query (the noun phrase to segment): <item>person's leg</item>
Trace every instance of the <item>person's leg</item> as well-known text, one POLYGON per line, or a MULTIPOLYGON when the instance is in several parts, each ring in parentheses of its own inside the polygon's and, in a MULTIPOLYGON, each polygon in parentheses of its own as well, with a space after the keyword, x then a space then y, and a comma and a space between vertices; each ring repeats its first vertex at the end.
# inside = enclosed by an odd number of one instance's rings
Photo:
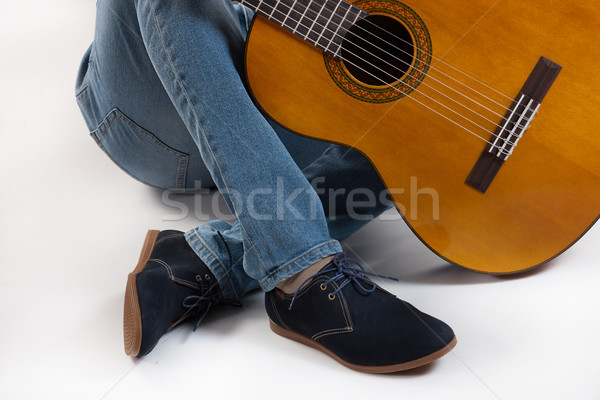
MULTIPOLYGON (((341 242, 386 210, 392 207, 392 200, 386 195, 387 190, 375 169, 367 158, 357 151, 349 147, 310 139, 293 133, 273 121, 269 121, 307 179, 315 189, 323 206, 328 222, 330 236, 341 242)), ((248 32, 253 14, 248 8, 238 4, 236 8, 244 36, 248 32)), ((311 132, 300 132, 306 134, 311 132)))
MULTIPOLYGON (((97 4, 95 41, 83 58, 76 84, 77 100, 92 136, 98 144, 121 168, 140 181, 162 189, 191 190, 214 185, 211 177, 202 160, 197 147, 156 73, 143 42, 133 1, 118 1, 101 0, 97 4)), ((241 263, 242 237, 239 227, 230 229, 230 225, 222 221, 212 221, 206 227, 218 237, 215 247, 228 270, 223 274, 219 262, 212 265, 222 277, 221 288, 215 284, 214 274, 196 255, 197 261, 191 255, 183 234, 173 231, 149 231, 140 256, 140 263, 130 275, 125 296, 124 325, 125 350, 128 355, 142 356, 148 353, 167 330, 188 317, 201 314, 224 300, 241 297, 245 293, 259 287, 258 282, 246 274, 241 263), (196 298, 196 303, 189 305, 189 298, 196 298), (236 262, 230 262, 230 255, 235 256, 236 262)), ((294 149, 293 158, 299 166, 307 165, 325 149, 328 145, 295 136, 272 123, 287 149, 294 149)), ((244 23, 236 27, 234 22, 230 28, 242 33, 243 41, 247 28, 246 11, 237 5, 238 17, 244 23)))
MULTIPOLYGON (((214 184, 195 143, 163 86, 148 56, 139 28, 133 0, 120 1, 100 0, 97 4, 96 26, 93 44, 84 55, 78 73, 76 85, 77 100, 92 137, 117 165, 138 180, 156 188, 183 191, 192 191, 203 188, 213 188, 214 184)), ((294 135, 270 121, 282 141, 300 168, 307 166, 327 148, 329 144, 294 135)), ((242 32, 241 41, 245 39, 252 14, 246 7, 235 5, 240 23, 235 29, 242 32)))
MULTIPOLYGON (((77 85, 78 100, 93 137, 118 165, 139 180, 164 189, 191 190, 214 185, 196 146, 156 73, 142 41, 133 1, 119 2, 103 0, 98 3, 95 42, 82 63, 77 85)), ((370 164, 359 154, 344 147, 308 139, 291 133, 269 120, 272 127, 308 180, 315 185, 328 218, 330 236, 339 240, 344 239, 386 208, 377 194, 383 186, 370 164), (360 203, 362 207, 352 207, 353 214, 348 212, 348 205, 360 203), (366 197, 370 205, 366 206, 361 196, 366 197), (327 147, 327 153, 319 157, 327 147)), ((238 268, 227 275, 240 283, 237 292, 242 293, 257 288, 256 281, 243 273, 241 258, 243 239, 240 228, 236 227, 226 235, 234 255, 233 262, 238 268)), ((237 47, 241 50, 253 13, 241 5, 235 5, 238 21, 231 20, 226 30, 241 33, 237 47)), ((213 228, 217 225, 219 230, 227 230, 227 225, 219 220, 203 227, 212 248, 223 248, 222 238, 217 238, 213 228)), ((224 271, 226 261, 215 263, 211 267, 224 271)))
MULTIPOLYGON (((254 105, 246 90, 243 80, 243 52, 244 40, 234 8, 228 0, 178 1, 147 0, 135 2, 142 38, 155 69, 172 101, 197 145, 211 175, 237 221, 236 229, 241 233, 243 246, 243 267, 248 275, 258 281, 264 291, 272 290, 278 283, 323 258, 341 250, 339 243, 330 237, 325 217, 318 197, 279 139, 271 126, 254 105)), ((221 236, 208 224, 187 233, 188 241, 221 282, 229 281, 222 270, 228 268, 228 254, 222 251, 221 236)))
POLYGON ((320 157, 303 169, 303 173, 312 184, 318 194, 328 219, 329 232, 332 237, 340 241, 344 240, 391 207, 393 203, 387 194, 387 190, 375 169, 367 158, 357 151, 340 145, 331 145, 320 157))
MULTIPOLYGON (((198 285, 198 294, 185 297, 182 305, 195 309, 201 302, 210 301, 204 311, 224 297, 240 295, 249 287, 242 287, 230 276, 239 276, 233 259, 241 257, 245 271, 259 282, 262 290, 268 290, 315 261, 339 250, 339 244, 331 238, 321 202, 268 123, 253 106, 246 93, 239 72, 241 50, 231 7, 226 3, 214 0, 201 3, 184 1, 174 4, 148 0, 135 3, 141 35, 137 38, 143 44, 169 98, 190 132, 211 175, 238 219, 238 223, 231 227, 218 220, 188 233, 188 241, 216 276, 223 267, 219 281, 223 293, 214 293, 212 285, 198 285)), ((289 337, 305 336, 306 342, 344 359, 358 347, 365 347, 355 363, 399 363, 383 366, 385 370, 409 367, 438 358, 453 346, 453 333, 446 325, 421 313, 385 292, 381 291, 366 278, 367 271, 355 268, 349 260, 338 256, 306 280, 305 290, 292 296, 277 289, 267 292, 267 310, 275 331, 289 337), (385 330, 373 329, 380 321, 387 321, 385 330), (296 310, 291 312, 292 303, 297 295, 296 310), (424 354, 417 364, 409 360, 424 354), (397 344, 397 335, 403 335, 402 344, 397 344), (334 290, 326 294, 328 284, 334 290), (364 345, 375 342, 380 347, 364 345)), ((184 279, 171 275, 172 266, 182 262, 181 253, 190 254, 177 232, 150 232, 140 258, 141 271, 158 272, 180 286, 175 292, 183 293, 182 287, 193 288, 193 279, 184 279)), ((100 144, 119 126, 118 133, 127 132, 124 128, 138 132, 142 129, 120 115, 109 114, 93 134, 100 144)), ((92 82, 80 81, 79 104, 92 104, 103 96, 102 90, 87 90, 92 82)), ((134 32, 135 24, 123 23, 122 32, 134 32)), ((347 166, 355 168, 364 162, 347 159, 347 166)), ((123 22, 123 15, 108 7, 107 11, 123 22)), ((196 261, 189 261, 177 266, 183 271, 196 261)), ((149 280, 149 288, 165 279, 149 280)), ((330 163, 330 171, 336 171, 340 164, 330 163)), ((340 236, 354 229, 339 228, 340 236)), ((151 295, 148 303, 161 301, 151 295)), ((121 2, 110 2, 110 6, 118 7, 121 2)), ((150 157, 143 158, 135 161, 142 164, 150 157)), ((99 73, 96 82, 105 77, 99 73)), ((180 157, 178 168, 183 168, 180 157)), ((205 263, 199 263, 200 272, 205 263)), ((180 172, 177 181, 182 182, 180 172)))
MULTIPOLYGON (((133 0, 121 2, 102 0, 98 2, 95 41, 82 62, 77 84, 77 98, 94 139, 120 167, 139 180, 154 186, 165 189, 190 190, 212 186, 213 182, 203 162, 197 147, 154 69, 143 41, 133 0)), ((307 166, 329 145, 292 134, 270 122, 299 167, 307 166)), ((239 59, 243 58, 243 43, 251 17, 249 10, 237 5, 237 19, 228 14, 227 24, 221 23, 220 29, 228 33, 226 40, 235 42, 239 52, 234 58, 239 59)), ((213 228, 224 230, 229 226, 221 221, 215 221, 203 227, 209 236, 208 242, 215 238, 212 248, 220 249, 218 259, 223 259, 223 263, 213 262, 210 267, 222 271, 221 264, 229 263, 229 255, 213 228)), ((255 280, 246 275, 240 262, 236 258, 234 270, 228 272, 228 278, 233 277, 240 287, 234 291, 239 295, 258 287, 255 280)), ((241 258, 243 238, 240 229, 235 228, 222 236, 231 238, 230 248, 241 258)), ((238 107, 235 98, 230 98, 229 113, 235 113, 238 107)), ((228 5, 219 4, 220 8, 230 11, 228 5)), ((253 199, 262 200, 259 192, 253 199)), ((223 57, 229 57, 229 52, 223 51, 223 57)), ((224 35, 219 32, 215 36, 224 35)))

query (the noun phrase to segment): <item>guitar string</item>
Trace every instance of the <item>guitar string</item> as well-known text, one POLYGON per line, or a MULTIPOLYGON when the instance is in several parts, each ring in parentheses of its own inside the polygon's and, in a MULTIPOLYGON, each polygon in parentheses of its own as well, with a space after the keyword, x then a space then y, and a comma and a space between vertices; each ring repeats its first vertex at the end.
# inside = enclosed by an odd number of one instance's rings
MULTIPOLYGON (((476 101, 472 98, 450 86, 428 73, 429 78, 454 92, 498 117, 502 120, 507 120, 505 116, 476 101)), ((476 111, 471 109, 461 102, 447 94, 442 92, 426 82, 422 80, 421 84, 432 89, 434 91, 445 97, 451 101, 493 124, 496 124, 496 122, 476 111)), ((412 64, 394 55, 372 42, 367 41, 362 37, 349 30, 346 32, 364 41, 375 48, 387 54, 392 58, 407 66, 409 69, 413 68, 412 64)), ((399 67, 371 52, 359 46, 344 35, 344 40, 369 54, 374 57, 405 75, 407 73, 402 71, 399 67)), ((416 57, 408 52, 397 47, 390 42, 384 41, 373 33, 364 29, 358 25, 354 25, 371 34, 375 38, 382 41, 384 43, 396 48, 416 60, 416 57)), ((420 61, 423 65, 427 66, 432 70, 436 70, 430 64, 420 61)), ((380 27, 378 25, 372 24, 383 32, 388 32, 380 27)), ((508 108, 494 101, 494 102, 508 111, 508 108)), ((470 89, 474 91, 471 87, 470 89)))
MULTIPOLYGON (((493 132, 482 127, 461 114, 440 103, 436 100, 422 93, 426 97, 441 105, 469 122, 495 137, 503 141, 501 143, 496 140, 493 143, 480 136, 471 130, 438 111, 428 106, 422 102, 409 96, 412 100, 444 118, 445 119, 461 128, 467 132, 483 141, 491 146, 491 148, 496 149, 499 151, 497 155, 510 155, 512 148, 506 148, 507 145, 515 146, 516 142, 512 142, 500 136, 504 131, 503 128, 498 136, 493 132)), ((344 60, 347 62, 379 80, 382 78, 376 76, 370 72, 348 60, 344 60)), ((399 92, 401 91, 389 84, 385 84, 394 90, 399 92)), ((272 19, 280 24, 282 22, 272 17, 272 19)), ((415 89, 416 92, 420 93, 419 91, 415 89)))
MULTIPOLYGON (((440 70, 436 68, 431 64, 422 63, 427 66, 432 70, 436 70, 441 74, 455 81, 481 96, 495 103, 507 111, 505 116, 499 114, 485 106, 477 102, 466 95, 447 85, 429 74, 430 79, 438 82, 442 85, 462 96, 481 107, 501 118, 501 122, 498 124, 449 96, 441 92, 425 82, 422 82, 423 85, 429 87, 433 90, 471 112, 493 124, 498 128, 502 125, 502 121, 509 122, 506 115, 511 115, 512 108, 509 108, 501 104, 463 83, 446 74, 440 70)), ((438 58, 434 57, 432 54, 422 50, 421 48, 417 47, 417 49, 421 50, 424 54, 428 55, 442 63, 447 65, 453 69, 471 79, 496 92, 515 103, 517 99, 513 99, 506 95, 480 81, 447 63, 438 58)), ((316 14, 318 18, 320 13, 323 9, 331 12, 332 16, 335 15, 341 18, 340 23, 335 31, 321 24, 317 24, 325 29, 326 29, 345 40, 347 40, 346 38, 339 34, 337 32, 344 22, 344 18, 337 14, 336 10, 332 10, 325 7, 327 4, 327 0, 326 0, 320 10, 319 14, 316 13, 307 6, 302 3, 300 4, 306 8, 304 9, 316 14)), ((393 47, 414 59, 415 56, 389 42, 382 39, 373 33, 365 29, 359 25, 353 24, 355 26, 366 32, 378 40, 393 47)), ((365 18, 362 19, 383 32, 392 36, 409 45, 413 46, 413 44, 384 29, 365 18)), ((388 52, 380 47, 362 38, 367 43, 391 56, 397 60, 405 64, 411 69, 412 65, 388 52)), ((510 140, 503 139, 499 136, 508 128, 504 124, 498 135, 492 134, 492 136, 504 140, 506 144, 516 145, 520 137, 518 135, 515 142, 511 142, 510 140)), ((396 66, 372 53, 357 45, 349 40, 348 42, 353 44, 360 49, 386 63, 395 69, 399 69, 396 66)), ((340 1, 347 4, 352 8, 358 10, 359 14, 363 12, 370 16, 371 14, 352 4, 344 0, 340 1)), ((512 127, 517 128, 524 129, 528 124, 530 118, 522 117, 523 125, 518 125, 512 127)), ((282 3, 289 8, 286 20, 293 9, 294 12, 293 5, 296 4, 296 0, 295 0, 291 7, 285 3, 282 3)), ((274 12, 277 8, 277 5, 282 4, 280 1, 274 7, 267 3, 266 5, 271 6, 274 12)), ((380 68, 378 69, 396 80, 400 80, 387 73, 380 68)), ((457 113, 452 110, 450 110, 472 123, 472 121, 457 113)), ((361 37, 348 30, 346 31, 361 39, 361 37)), ((421 93, 415 88, 405 84, 405 85, 418 92, 421 93)), ((524 114, 531 110, 526 107, 524 114)), ((306 10, 302 15, 306 14, 306 10)), ((281 14, 284 13, 278 10, 281 14)), ((369 63, 370 65, 374 66, 373 64, 369 63)), ((434 101, 431 97, 427 96, 434 101)), ((330 42, 334 39, 332 38, 330 42)), ((367 60, 361 59, 363 61, 367 60)))
MULTIPOLYGON (((496 113, 496 115, 500 117, 501 122, 499 124, 483 116, 479 113, 456 100, 434 88, 430 85, 423 83, 424 85, 429 87, 443 96, 458 104, 465 109, 495 125, 496 128, 501 128, 499 134, 497 135, 493 132, 485 128, 461 114, 455 110, 452 109, 441 103, 430 96, 426 95, 414 87, 404 83, 402 84, 408 87, 419 93, 445 108, 474 125, 482 129, 487 133, 492 135, 492 137, 497 138, 501 140, 507 145, 513 145, 513 147, 521 136, 517 136, 515 142, 511 142, 511 141, 501 137, 501 136, 507 128, 506 124, 502 124, 502 121, 507 121, 507 118, 500 115, 496 113)), ((305 40, 308 41, 308 35, 317 20, 313 21, 312 27, 308 27, 301 22, 303 21, 296 21, 292 18, 290 18, 291 10, 295 11, 299 14, 298 10, 293 10, 292 7, 284 3, 276 3, 278 4, 274 7, 267 3, 264 4, 272 8, 271 12, 267 18, 273 19, 272 14, 276 10, 281 14, 286 16, 285 20, 289 19, 288 18, 294 22, 297 22, 297 26, 301 25, 308 28, 309 31, 305 37, 305 40), (286 14, 283 12, 276 8, 279 4, 283 4, 284 6, 288 7, 288 13, 286 14)), ((358 56, 350 51, 347 51, 351 54, 355 56, 362 61, 367 63, 383 72, 397 81, 399 79, 388 73, 380 68, 358 56)), ((319 23, 315 24, 328 30, 340 38, 344 39, 337 31, 341 25, 338 25, 338 29, 335 31, 319 23)), ((524 125, 520 125, 514 126, 514 124, 512 128, 518 128, 522 129, 526 126, 529 119, 525 117, 521 120, 524 122, 524 125)), ((365 52, 378 58, 380 58, 359 46, 356 46, 360 49, 364 50, 365 52)), ((473 100, 470 100, 482 107, 487 109, 486 107, 478 103, 473 100)), ((379 80, 382 78, 376 76, 372 74, 368 74, 379 80)), ((318 16, 314 11, 310 9, 305 7, 305 9, 310 11, 318 16)), ((397 67, 389 63, 387 63, 396 69, 398 69, 397 67)), ((278 23, 284 26, 282 22, 277 20, 278 23)), ((315 44, 319 42, 318 38, 315 42, 315 44)), ((333 40, 333 36, 330 42, 331 44, 333 40)), ((383 42, 385 42, 376 36, 375 36, 383 42)), ((512 111, 506 107, 508 111, 512 111)), ((510 138, 514 137, 510 134, 510 138)), ((526 108, 525 112, 529 111, 526 108)), ((352 42, 348 40, 349 43, 353 43, 352 42)), ((390 87, 392 85, 386 84, 390 87)), ((356 8, 354 9, 361 10, 356 8)), ((306 12, 302 15, 306 14, 306 12)), ((373 43, 367 42, 371 44, 373 43)), ((347 62, 350 60, 346 60, 347 62)), ((361 68, 361 70, 365 70, 361 68)))
MULTIPOLYGON (((462 71, 430 53, 418 47, 416 48, 439 62, 448 66, 466 77, 499 94, 509 100, 514 101, 514 99, 462 71)), ((494 103, 508 111, 509 108, 462 82, 438 69, 431 64, 423 63, 426 65, 432 70, 436 71, 459 84, 472 91, 478 95, 494 103)), ((364 17, 365 22, 380 29, 391 36, 407 44, 412 45, 412 43, 380 27, 364 17)), ((265 2, 264 4, 272 8, 273 11, 278 10, 282 15, 283 13, 276 8, 280 4, 286 5, 291 12, 293 10, 297 12, 292 6, 282 2, 278 2, 274 7, 265 2)), ((460 95, 474 102, 471 98, 440 81, 439 82, 443 85, 456 92, 460 95)), ((343 0, 341 0, 352 8, 370 15, 369 13, 356 6, 343 0)), ((412 57, 413 55, 398 47, 391 43, 385 42, 389 45, 412 57)), ((340 16, 339 14, 335 13, 330 9, 326 7, 327 3, 326 1, 320 11, 325 10, 329 11, 334 15, 340 16)), ((355 25, 360 29, 379 39, 381 39, 369 31, 359 25, 355 25)), ((299 4, 305 7, 305 9, 319 16, 317 13, 308 6, 301 3, 299 4)), ((488 108, 480 104, 479 105, 486 109, 488 108)), ((298 4, 296 0, 293 4, 298 4)), ((434 79, 431 75, 430 79, 434 79)), ((287 14, 286 21, 288 16, 287 14)))
MULTIPOLYGON (((510 111, 510 108, 489 97, 464 83, 457 80, 429 63, 421 62, 432 71, 436 71, 442 75, 447 77, 457 82, 469 90, 501 107, 506 114, 510 111)), ((431 74, 427 74, 429 78, 477 105, 497 116, 502 120, 506 121, 506 115, 503 115, 476 101, 472 98, 441 81, 431 74)), ((363 18, 364 21, 375 27, 385 34, 387 34, 407 44, 412 46, 433 59, 438 59, 430 53, 417 46, 412 43, 377 25, 367 18, 363 18)), ((414 59, 414 55, 390 42, 382 39, 370 31, 357 24, 353 24, 359 29, 377 39, 414 59)), ((421 83, 433 90, 491 123, 495 122, 466 106, 448 95, 441 92, 425 82, 421 83)), ((398 61, 406 65, 410 68, 411 64, 399 58, 371 42, 348 30, 346 31, 387 54, 398 61)), ((455 70, 488 88, 497 92, 506 98, 514 102, 515 100, 503 94, 452 66, 439 59, 437 60, 449 66, 455 70)), ((397 67, 386 60, 384 60, 372 53, 368 52, 370 55, 374 56, 389 65, 397 69, 397 67)), ((343 1, 360 12, 367 12, 345 1, 343 1)), ((327 3, 325 3, 323 8, 338 16, 340 15, 325 7, 327 3)), ((283 4, 289 8, 288 14, 294 9, 283 2, 283 4)), ((340 18, 342 20, 338 26, 343 28, 342 24, 345 18, 340 18)), ((320 24, 318 25, 333 32, 333 30, 320 24)), ((315 12, 306 6, 304 8, 315 14, 315 12)), ((338 34, 342 39, 347 40, 346 38, 338 34)), ((519 129, 525 126, 520 124, 519 129)))
MULTIPOLYGON (((410 96, 406 96, 409 98, 440 116, 445 119, 461 128, 467 132, 488 144, 499 151, 499 155, 507 155, 508 151, 504 150, 490 141, 480 136, 471 130, 465 127, 447 116, 416 99, 410 96)), ((349 61, 346 61, 349 63, 375 78, 380 79, 374 75, 370 72, 359 66, 349 61)), ((400 92, 397 88, 389 84, 385 84, 394 90, 400 92)), ((275 20, 278 24, 282 22, 272 17, 271 20, 275 20)), ((487 133, 491 133, 492 136, 497 136, 490 131, 486 130, 487 133)), ((499 138, 503 140, 505 139, 499 138)))
MULTIPOLYGON (((507 99, 513 101, 514 99, 504 93, 489 85, 446 62, 443 59, 436 57, 431 53, 421 50, 425 54, 429 56, 434 60, 447 66, 459 73, 479 84, 493 91, 507 99)), ((431 69, 437 70, 441 74, 473 91, 479 95, 497 104, 502 107, 504 106, 492 99, 453 77, 430 65, 431 69)), ((407 44, 411 44, 412 43, 396 35, 392 32, 382 29, 387 33, 399 40, 407 44)), ((377 26, 377 25, 365 18, 366 22, 373 26, 377 26)), ((360 10, 360 8, 344 0, 341 0, 360 10)), ((365 29, 359 26, 361 28, 365 31, 370 32, 365 29)), ((374 15, 373 13, 368 15, 374 15)), ((402 50, 396 47, 398 50, 402 50)))
MULTIPOLYGON (((403 83, 403 85, 407 86, 445 108, 474 125, 478 127, 487 133, 492 135, 492 137, 496 137, 503 141, 497 146, 473 132, 471 130, 456 122, 450 118, 415 99, 410 97, 415 101, 458 126, 487 143, 498 149, 502 149, 502 145, 515 145, 516 143, 501 137, 502 133, 506 130, 506 127, 501 127, 500 124, 496 124, 492 121, 489 121, 496 125, 496 127, 501 129, 500 133, 497 135, 493 132, 485 128, 456 111, 441 103, 435 99, 423 93, 417 89, 407 84, 403 83)), ((397 78, 378 67, 349 51, 348 52, 364 62, 378 69, 385 74, 397 80, 397 78)), ((378 80, 382 80, 381 78, 353 63, 348 60, 343 60, 349 63, 360 69, 364 72, 378 80)), ((296 21, 288 15, 285 20, 290 19, 298 24, 310 29, 300 21, 296 21)), ((478 113, 468 108, 467 106, 463 105, 459 102, 455 101, 463 107, 477 115, 481 115, 478 113)), ((397 88, 389 84, 385 84, 394 90, 400 92, 397 88)), ((325 26, 324 28, 329 30, 338 36, 343 37, 325 26)), ((274 20, 280 24, 283 24, 279 21, 271 16, 270 19, 274 20)), ((502 150, 502 153, 507 153, 511 150, 502 150)), ((282 11, 277 10, 280 14, 285 15, 282 11)), ((436 90, 439 93, 447 97, 448 96, 436 90)), ((527 123, 527 117, 522 119, 527 123)), ((518 128, 523 128, 523 126, 519 124, 518 128)), ((286 6, 291 10, 291 7, 284 4, 286 6)), ((373 54, 365 50, 366 53, 373 54)), ((516 139, 520 138, 518 135, 516 139)), ((320 23, 319 26, 323 27, 320 23)), ((505 120, 507 118, 501 118, 505 120)), ((266 5, 270 5, 265 3, 266 5)))
MULTIPOLYGON (((435 71, 444 76, 456 82, 460 85, 504 109, 505 111, 509 111, 509 108, 497 101, 473 88, 466 84, 447 74, 432 64, 423 62, 430 70, 435 71)), ((496 92, 509 100, 513 101, 515 100, 506 95, 491 87, 451 65, 438 58, 433 56, 433 54, 428 52, 417 46, 414 47, 427 56, 450 67, 465 76, 487 88, 496 92)), ((465 94, 430 75, 429 78, 439 83, 449 89, 464 97, 470 101, 495 114, 501 118, 506 118, 480 103, 477 102, 465 94)), ((367 18, 362 18, 366 23, 381 30, 385 34, 387 34, 406 44, 413 46, 412 42, 410 42, 383 28, 374 23, 367 18)), ((412 54, 390 42, 382 40, 382 42, 387 44, 405 54, 414 58, 412 54)), ((381 38, 370 31, 357 24, 353 24, 359 29, 377 39, 381 40, 381 38)), ((401 62, 411 66, 403 60, 396 57, 380 47, 374 46, 401 62)), ((344 2, 361 11, 363 10, 345 1, 344 2)), ((348 32, 360 38, 361 37, 348 30, 348 32)), ((328 11, 332 10, 322 7, 328 11)))
MULTIPOLYGON (((436 78, 433 74, 429 73, 428 75, 429 79, 434 81, 460 96, 502 119, 507 118, 501 114, 478 102, 472 98, 436 78)), ((428 84, 426 81, 422 81, 421 84, 430 88, 460 106, 469 109, 466 105, 437 89, 432 85, 428 84)), ((371 42, 366 43, 373 45, 376 49, 380 50, 408 67, 409 69, 413 67, 411 63, 399 58, 371 42)), ((390 66, 402 72, 400 69, 390 62, 380 57, 373 53, 366 51, 371 55, 390 66)), ((425 62, 420 61, 418 62, 428 67, 433 71, 437 71, 444 75, 444 73, 429 64, 425 62)), ((496 123, 495 122, 477 112, 470 110, 482 118, 487 120, 492 123, 496 123)), ((509 108, 491 99, 490 100, 508 112, 509 108)), ((356 45, 356 43, 351 42, 348 38, 344 36, 344 40, 352 44, 356 45)), ((417 58, 406 51, 401 51, 415 59, 417 58)), ((346 31, 360 39, 361 37, 353 32, 346 31)), ((474 91, 476 90, 467 86, 468 89, 474 91)), ((478 92, 477 92, 476 93, 486 97, 478 92)), ((358 24, 357 27, 362 28, 358 24)), ((391 44, 390 42, 386 42, 387 44, 391 44)), ((379 39, 376 35, 375 37, 379 39)))

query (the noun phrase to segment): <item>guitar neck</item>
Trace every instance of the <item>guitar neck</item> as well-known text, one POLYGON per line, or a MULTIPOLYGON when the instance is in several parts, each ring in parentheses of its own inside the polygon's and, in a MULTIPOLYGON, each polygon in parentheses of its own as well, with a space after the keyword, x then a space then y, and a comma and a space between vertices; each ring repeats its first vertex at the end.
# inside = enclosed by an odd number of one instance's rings
POLYGON ((327 53, 338 59, 344 37, 350 28, 358 21, 370 14, 344 0, 243 0, 239 2, 312 45, 327 53))

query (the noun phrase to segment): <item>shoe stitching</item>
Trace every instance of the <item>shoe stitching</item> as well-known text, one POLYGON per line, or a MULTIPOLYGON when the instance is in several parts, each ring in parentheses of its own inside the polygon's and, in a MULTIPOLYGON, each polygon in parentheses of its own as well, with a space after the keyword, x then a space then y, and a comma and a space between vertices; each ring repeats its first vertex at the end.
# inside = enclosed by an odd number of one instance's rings
POLYGON ((326 336, 334 335, 338 334, 349 333, 353 332, 353 328, 347 327, 345 328, 332 329, 330 330, 321 332, 312 336, 311 339, 315 341, 316 341, 326 336))
MULTIPOLYGON (((353 324, 351 318, 349 308, 347 302, 343 293, 339 292, 337 293, 342 296, 339 297, 339 299, 342 304, 343 309, 344 307, 344 315, 346 319, 347 324, 350 329, 352 329, 353 324)), ((347 279, 338 286, 336 282, 331 282, 337 286, 336 288, 343 285, 348 281, 351 279, 347 279)))
POLYGON ((200 289, 200 286, 198 285, 194 282, 179 278, 175 277, 169 264, 159 259, 154 258, 147 261, 151 262, 155 262, 163 266, 167 271, 170 279, 177 282, 196 289, 200 289))
MULTIPOLYGON (((338 291, 338 295, 336 295, 340 304, 346 323, 347 327, 350 327, 351 322, 349 320, 349 314, 348 316, 349 311, 347 307, 343 293, 339 292, 338 291)), ((336 282, 332 282, 329 284, 334 285, 335 290, 336 289, 340 286, 336 282)))
MULTIPOLYGON (((348 305, 346 300, 342 293, 338 292, 337 298, 341 308, 342 314, 346 323, 346 327, 329 329, 318 332, 311 336, 311 339, 316 340, 324 336, 342 333, 348 333, 353 331, 353 324, 351 319, 348 305)), ((297 298, 299 298, 305 294, 316 285, 329 280, 325 277, 318 277, 298 293, 297 298)), ((273 307, 281 323, 285 325, 282 320, 275 307, 273 307)), ((288 299, 294 296, 284 293, 284 298, 288 299)), ((337 283, 331 282, 334 288, 340 287, 337 283)), ((274 304, 272 296, 271 298, 272 305, 274 304)), ((292 329, 285 326, 287 329, 292 330, 292 329)))
POLYGON ((173 275, 171 267, 167 263, 162 260, 154 258, 152 258, 147 261, 149 262, 155 262, 161 265, 167 270, 169 277, 169 279, 173 279, 173 275))
POLYGON ((170 234, 161 238, 162 239, 157 240, 154 245, 155 247, 162 243, 162 242, 172 238, 185 236, 184 235, 183 233, 179 233, 177 234, 170 234))
POLYGON ((340 298, 340 302, 343 303, 344 313, 345 317, 347 317, 347 324, 350 329, 353 330, 353 323, 351 317, 350 310, 349 312, 349 307, 346 300, 342 293, 340 291, 339 294, 342 294, 342 296, 340 298))
POLYGON ((198 285, 192 282, 185 280, 173 277, 172 280, 181 284, 188 287, 198 290, 202 288, 198 285))
MULTIPOLYGON (((349 308, 346 300, 342 293, 338 291, 338 295, 336 295, 340 304, 347 328, 351 331, 353 330, 353 323, 351 319, 350 314, 349 308)), ((319 284, 328 280, 328 278, 322 276, 315 279, 308 285, 304 288, 297 294, 296 298, 300 298, 304 295, 317 284, 319 284)), ((329 283, 337 289, 340 285, 334 282, 329 283)), ((289 299, 294 295, 289 295, 284 293, 284 298, 289 299)), ((322 331, 315 334, 317 335, 326 331, 322 331)), ((349 280, 350 279, 346 279, 342 284, 349 280)))
POLYGON ((292 330, 282 319, 277 308, 272 294, 270 294, 269 297, 273 311, 274 311, 276 317, 283 327, 289 330, 292 330))
MULTIPOLYGON (((349 311, 345 297, 342 292, 338 292, 336 296, 340 305, 341 310, 346 324, 346 328, 334 328, 325 330, 315 333, 312 337, 313 340, 325 336, 339 333, 343 333, 352 332, 353 330, 352 322, 350 316, 349 311)), ((329 283, 336 288, 339 286, 334 282, 329 283)))
MULTIPOLYGON (((350 316, 349 309, 346 302, 345 298, 341 292, 337 293, 340 295, 338 298, 341 304, 342 310, 344 317, 347 326, 351 328, 352 326, 352 322, 350 316)), ((313 288, 316 284, 327 281, 329 279, 326 277, 320 277, 315 279, 312 283, 308 285, 298 293, 297 298, 299 298, 306 294, 309 290, 313 288)), ((335 290, 339 286, 336 282, 329 283, 334 286, 335 290)), ((284 293, 284 298, 288 299, 294 295, 289 295, 284 293)))

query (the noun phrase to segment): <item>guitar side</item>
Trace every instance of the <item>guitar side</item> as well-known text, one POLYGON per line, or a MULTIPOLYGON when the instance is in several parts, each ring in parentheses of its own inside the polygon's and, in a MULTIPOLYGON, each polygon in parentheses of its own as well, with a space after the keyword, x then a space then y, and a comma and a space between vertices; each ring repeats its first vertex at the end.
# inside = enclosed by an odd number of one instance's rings
MULTIPOLYGON (((492 1, 476 0, 459 7, 452 0, 404 2, 419 14, 427 26, 433 48, 432 68, 419 87, 407 96, 391 102, 377 103, 358 99, 341 90, 326 67, 322 53, 259 16, 253 22, 246 49, 246 72, 252 94, 263 109, 278 123, 299 134, 355 147, 369 158, 392 193, 397 207, 412 230, 432 250, 452 263, 474 270, 491 273, 511 273, 528 269, 552 259, 569 247, 594 224, 600 214, 600 135, 596 132, 600 122, 600 75, 596 71, 600 53, 595 31, 600 22, 600 13, 591 0, 579 2, 575 5, 553 0, 527 5, 515 0, 492 1), (439 87, 433 83, 449 78, 447 85, 452 89, 459 88, 457 81, 476 87, 479 92, 506 107, 510 106, 540 56, 548 57, 564 67, 542 103, 536 118, 484 194, 464 182, 487 144, 441 115, 454 106, 451 101, 438 95, 439 87), (460 73, 456 68, 475 78, 478 83, 460 73), (510 96, 500 96, 497 90, 510 96)), ((492 130, 499 121, 490 113, 483 127, 492 130)))

